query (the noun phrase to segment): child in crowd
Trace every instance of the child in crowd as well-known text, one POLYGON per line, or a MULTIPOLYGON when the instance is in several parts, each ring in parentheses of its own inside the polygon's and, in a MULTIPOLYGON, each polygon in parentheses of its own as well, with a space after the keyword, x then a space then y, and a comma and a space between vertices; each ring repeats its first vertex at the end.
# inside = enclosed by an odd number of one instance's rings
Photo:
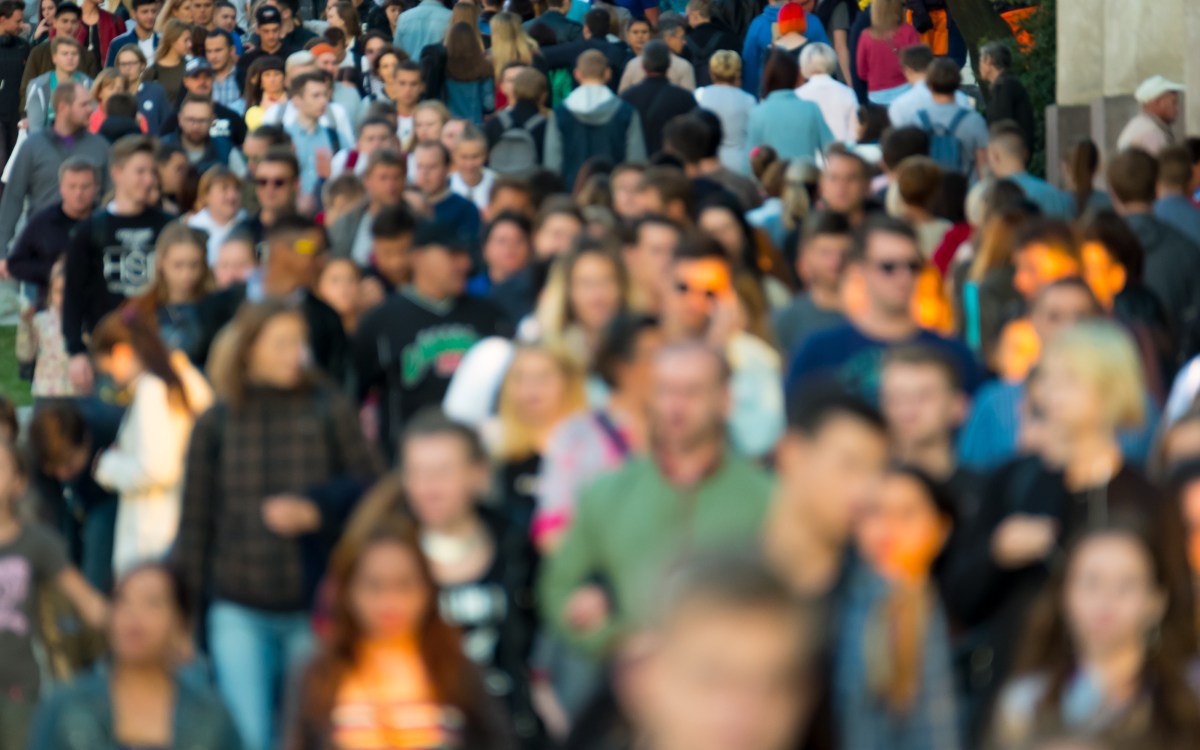
POLYGON ((202 232, 178 222, 169 225, 159 236, 156 246, 155 279, 143 302, 147 309, 152 310, 157 321, 162 342, 170 352, 181 351, 190 359, 200 365, 201 327, 199 304, 214 288, 213 278, 206 261, 207 251, 202 232))
POLYGON ((32 395, 38 398, 69 397, 78 395, 68 376, 68 365, 69 359, 62 331, 62 317, 63 291, 65 279, 64 260, 60 258, 53 266, 51 270, 46 309, 38 312, 31 305, 21 314, 17 339, 17 360, 23 363, 34 363, 32 395))
POLYGON ((246 235, 236 232, 226 238, 219 249, 216 260, 212 267, 216 290, 222 290, 239 283, 244 283, 255 271, 258 264, 252 239, 246 235))

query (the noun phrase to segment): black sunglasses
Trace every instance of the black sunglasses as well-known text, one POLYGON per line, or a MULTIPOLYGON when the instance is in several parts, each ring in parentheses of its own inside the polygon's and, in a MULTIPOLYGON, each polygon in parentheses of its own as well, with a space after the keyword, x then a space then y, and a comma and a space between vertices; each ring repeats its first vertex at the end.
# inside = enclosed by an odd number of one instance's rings
POLYGON ((281 178, 256 178, 255 181, 256 185, 260 187, 265 187, 270 186, 276 188, 282 188, 289 182, 285 179, 281 178))

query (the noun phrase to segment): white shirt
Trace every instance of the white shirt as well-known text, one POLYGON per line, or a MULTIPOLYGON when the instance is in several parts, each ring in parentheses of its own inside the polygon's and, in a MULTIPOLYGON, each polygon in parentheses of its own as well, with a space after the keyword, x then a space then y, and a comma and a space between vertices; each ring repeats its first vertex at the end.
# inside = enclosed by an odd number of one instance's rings
POLYGON ((1117 144, 1117 150, 1124 150, 1133 147, 1141 149, 1153 156, 1157 156, 1163 149, 1172 144, 1174 140, 1173 135, 1167 127, 1158 119, 1143 111, 1134 116, 1120 133, 1117 144))
POLYGON ((796 95, 801 99, 817 104, 835 139, 841 142, 851 144, 857 140, 858 119, 857 115, 858 105, 857 97, 853 89, 825 74, 812 76, 806 83, 795 90, 796 95))
POLYGON ((150 36, 145 39, 139 39, 136 44, 146 57, 149 60, 153 60, 156 48, 157 34, 152 33, 150 36))
POLYGON ((480 183, 472 187, 467 185, 459 173, 455 172, 450 175, 449 185, 452 192, 473 202, 481 212, 485 211, 489 203, 491 190, 495 180, 495 173, 484 166, 480 183))
MULTIPOLYGON (((899 127, 911 125, 919 125, 918 115, 920 111, 933 105, 932 95, 923 79, 913 85, 909 90, 898 97, 889 105, 888 110, 890 122, 893 127, 899 127)), ((973 100, 960 90, 955 92, 955 103, 961 107, 974 110, 973 100)))

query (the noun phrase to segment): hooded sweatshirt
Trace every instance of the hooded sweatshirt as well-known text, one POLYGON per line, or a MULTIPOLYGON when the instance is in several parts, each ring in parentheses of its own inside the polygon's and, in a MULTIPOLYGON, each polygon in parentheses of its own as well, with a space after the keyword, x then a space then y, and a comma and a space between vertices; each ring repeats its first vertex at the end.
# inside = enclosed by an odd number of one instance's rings
MULTIPOLYGON (((743 89, 758 97, 761 77, 768 50, 773 44, 773 32, 782 4, 767 6, 759 16, 752 21, 746 35, 743 50, 743 89)), ((804 36, 811 42, 818 42, 833 46, 817 14, 806 14, 807 26, 804 36)))
POLYGON ((640 118, 633 107, 616 96, 608 86, 597 83, 579 85, 556 109, 553 126, 547 128, 544 159, 547 169, 561 171, 565 185, 573 185, 578 171, 587 159, 597 156, 605 156, 615 164, 627 161, 644 161, 647 156, 640 118))

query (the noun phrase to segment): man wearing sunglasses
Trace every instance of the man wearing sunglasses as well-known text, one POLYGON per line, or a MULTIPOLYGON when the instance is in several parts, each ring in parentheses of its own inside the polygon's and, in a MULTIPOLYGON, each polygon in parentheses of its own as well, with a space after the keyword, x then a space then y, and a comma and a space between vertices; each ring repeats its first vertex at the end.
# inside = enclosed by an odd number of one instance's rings
POLYGON ((943 351, 958 365, 964 389, 971 394, 978 383, 978 369, 972 354, 964 345, 918 327, 911 309, 918 276, 925 265, 914 230, 906 222, 886 217, 870 218, 856 233, 848 259, 849 269, 861 282, 862 299, 851 304, 847 312, 849 323, 813 334, 804 341, 791 361, 785 383, 788 397, 794 398, 798 388, 815 377, 832 376, 856 393, 873 403, 878 403, 880 377, 884 355, 890 347, 903 344, 923 344, 943 351))
POLYGON ((252 237, 256 245, 262 243, 269 229, 279 217, 296 211, 299 188, 299 164, 290 147, 286 146, 271 147, 254 165, 252 177, 255 195, 260 211, 246 220, 241 227, 252 237))

